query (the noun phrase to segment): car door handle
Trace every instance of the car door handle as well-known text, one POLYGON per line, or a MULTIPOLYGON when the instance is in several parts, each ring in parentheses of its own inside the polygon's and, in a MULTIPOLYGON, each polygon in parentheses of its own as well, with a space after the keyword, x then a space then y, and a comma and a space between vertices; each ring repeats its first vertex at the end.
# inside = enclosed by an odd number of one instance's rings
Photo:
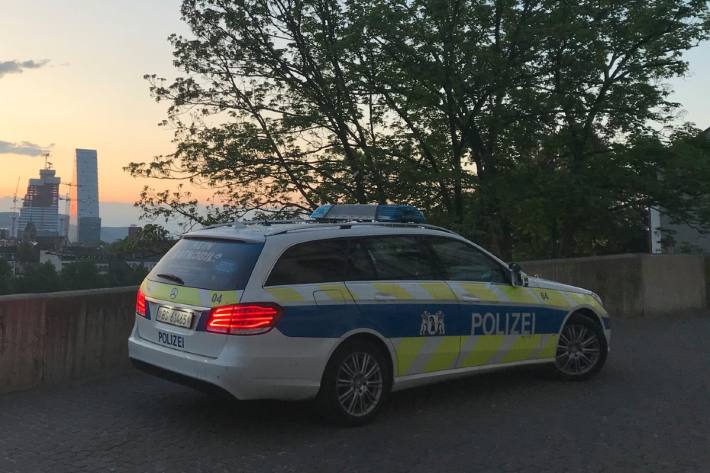
POLYGON ((388 294, 377 293, 376 295, 375 293, 375 300, 387 300, 387 301, 391 300, 395 300, 397 299, 396 296, 388 294))
POLYGON ((462 295, 462 300, 468 302, 479 302, 482 300, 478 297, 467 295, 462 295))

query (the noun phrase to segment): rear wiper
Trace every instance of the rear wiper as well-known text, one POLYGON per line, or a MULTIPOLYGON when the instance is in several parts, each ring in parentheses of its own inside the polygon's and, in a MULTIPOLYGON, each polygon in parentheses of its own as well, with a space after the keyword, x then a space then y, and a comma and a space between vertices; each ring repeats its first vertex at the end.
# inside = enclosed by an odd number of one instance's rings
POLYGON ((178 284, 183 285, 185 284, 183 280, 183 279, 178 276, 170 274, 166 274, 160 273, 155 276, 157 276, 164 279, 170 280, 177 283, 178 284))

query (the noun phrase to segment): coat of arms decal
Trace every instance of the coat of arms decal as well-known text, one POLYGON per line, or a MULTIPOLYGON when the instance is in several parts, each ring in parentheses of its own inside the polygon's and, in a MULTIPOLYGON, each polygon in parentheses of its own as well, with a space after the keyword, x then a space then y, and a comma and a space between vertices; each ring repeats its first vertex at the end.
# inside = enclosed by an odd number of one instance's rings
POLYGON ((445 335, 445 330, 444 315, 442 311, 438 311, 434 314, 429 313, 428 311, 424 311, 421 315, 420 335, 427 335, 431 336, 438 335, 445 335))

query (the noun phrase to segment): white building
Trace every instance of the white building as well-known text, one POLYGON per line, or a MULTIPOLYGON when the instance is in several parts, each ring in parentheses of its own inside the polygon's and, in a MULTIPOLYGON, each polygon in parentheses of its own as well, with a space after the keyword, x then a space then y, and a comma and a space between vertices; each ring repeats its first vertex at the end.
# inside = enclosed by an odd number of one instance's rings
MULTIPOLYGON (((665 213, 660 209, 650 208, 649 220, 651 237, 651 252, 655 254, 666 253, 671 254, 694 253, 699 253, 710 254, 710 233, 686 224, 675 222, 672 216, 665 213)), ((710 127, 704 130, 703 135, 710 141, 710 127)))
POLYGON ((97 166, 97 150, 76 149, 73 177, 71 205, 71 222, 73 231, 69 238, 76 243, 87 245, 95 245, 99 243, 100 239, 101 220, 99 214, 98 179, 97 166))
POLYGON ((82 262, 91 263, 96 267, 98 274, 103 275, 108 274, 109 268, 108 262, 94 260, 90 258, 82 258, 77 255, 51 251, 40 250, 40 256, 39 260, 40 264, 49 263, 53 266, 56 272, 61 272, 63 268, 69 265, 82 262))

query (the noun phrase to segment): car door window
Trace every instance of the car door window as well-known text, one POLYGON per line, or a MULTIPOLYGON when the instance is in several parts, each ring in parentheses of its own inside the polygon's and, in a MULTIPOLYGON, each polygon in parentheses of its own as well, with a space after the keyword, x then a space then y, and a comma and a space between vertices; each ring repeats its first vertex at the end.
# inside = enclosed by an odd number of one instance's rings
POLYGON ((429 243, 441 266, 442 271, 448 280, 461 281, 471 281, 497 283, 507 283, 508 281, 502 266, 496 261, 473 246, 462 241, 449 238, 426 238, 429 243))
POLYGON ((436 266, 429 253, 416 237, 403 236, 399 237, 372 237, 364 240, 378 280, 425 280, 440 279, 436 270, 436 266))
POLYGON ((366 281, 378 279, 377 278, 373 262, 365 240, 361 238, 353 238, 349 239, 348 252, 348 260, 349 266, 346 280, 351 281, 366 281))
POLYGON ((331 240, 318 240, 295 245, 284 252, 277 262, 267 280, 265 286, 307 284, 345 281, 349 263, 347 256, 347 241, 343 239, 333 239, 331 240))

